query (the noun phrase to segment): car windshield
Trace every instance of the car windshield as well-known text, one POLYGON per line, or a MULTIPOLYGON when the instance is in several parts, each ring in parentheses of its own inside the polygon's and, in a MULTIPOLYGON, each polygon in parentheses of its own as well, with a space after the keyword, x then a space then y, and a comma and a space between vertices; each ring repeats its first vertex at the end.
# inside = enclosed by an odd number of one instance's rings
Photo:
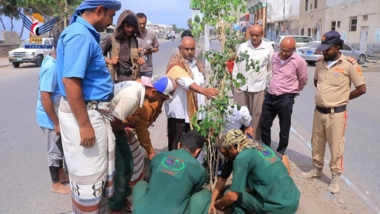
POLYGON ((30 44, 29 39, 25 39, 27 40, 24 40, 20 46, 21 47, 25 47, 26 44, 30 44))
POLYGON ((309 42, 304 45, 302 47, 314 48, 318 47, 320 43, 318 42, 309 42))

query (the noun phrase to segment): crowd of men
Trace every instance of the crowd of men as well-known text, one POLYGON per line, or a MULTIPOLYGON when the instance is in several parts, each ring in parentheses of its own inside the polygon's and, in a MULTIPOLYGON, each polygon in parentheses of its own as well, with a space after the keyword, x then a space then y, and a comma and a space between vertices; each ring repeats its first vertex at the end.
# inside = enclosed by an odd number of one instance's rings
MULTIPOLYGON (((209 176, 203 164, 205 153, 204 139, 198 132, 192 131, 191 119, 196 115, 200 122, 205 116, 197 112, 201 105, 206 105, 206 98, 215 98, 219 93, 218 89, 205 87, 205 72, 201 63, 197 59, 196 44, 190 31, 183 31, 180 45, 172 51, 165 76, 159 77, 154 76, 152 54, 159 51, 159 44, 154 32, 146 29, 147 15, 126 10, 120 14, 115 31, 100 44, 99 35, 111 24, 116 11, 120 10, 121 2, 114 0, 85 0, 76 10, 68 27, 59 35, 55 35, 53 53, 44 58, 39 75, 39 92, 37 106, 37 120, 45 135, 48 147, 48 162, 52 183, 51 190, 56 193, 71 194, 73 213, 102 213, 108 203, 109 213, 122 213, 125 209, 137 214, 162 213, 213 213, 217 210, 231 209, 235 213, 295 213, 298 208, 300 193, 282 160, 288 145, 292 110, 296 98, 308 82, 307 64, 295 51, 296 43, 292 37, 285 37, 280 44, 279 51, 275 52, 270 44, 262 41, 263 29, 258 25, 251 26, 248 40, 237 48, 236 55, 249 54, 249 60, 259 61, 259 69, 246 70, 247 61, 235 61, 231 74, 233 79, 240 73, 246 78, 246 84, 234 90, 234 105, 230 107, 232 113, 224 119, 223 139, 216 145, 222 155, 224 161, 213 193, 204 188, 209 176), (153 148, 148 128, 157 119, 164 105, 168 121, 168 152, 156 153, 153 148), (279 145, 276 152, 271 149, 271 126, 277 115, 280 122, 279 145), (144 181, 144 151, 150 161, 150 182, 144 181), (233 173, 232 186, 224 192, 226 182, 233 173), (71 187, 62 185, 69 182, 71 187)), ((347 119, 346 105, 349 99, 357 98, 366 92, 363 74, 355 60, 340 53, 343 42, 337 32, 329 31, 322 38, 322 44, 317 48, 324 53, 315 69, 314 84, 317 88, 312 138, 312 156, 314 168, 304 176, 310 178, 322 176, 326 141, 330 144, 331 155, 330 167, 333 177, 327 189, 333 193, 339 192, 339 177, 343 171, 344 132, 347 119), (351 81, 355 87, 354 91, 350 90, 351 81)))

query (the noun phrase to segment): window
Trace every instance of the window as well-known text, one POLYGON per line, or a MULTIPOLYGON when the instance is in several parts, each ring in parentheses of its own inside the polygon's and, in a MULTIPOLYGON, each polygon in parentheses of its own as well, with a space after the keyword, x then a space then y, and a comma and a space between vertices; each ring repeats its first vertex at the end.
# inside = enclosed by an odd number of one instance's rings
POLYGON ((336 27, 336 21, 332 21, 331 24, 331 31, 335 31, 336 27))
POLYGON ((363 15, 363 21, 367 21, 368 19, 368 15, 363 15))
POLYGON ((345 44, 343 44, 343 48, 342 49, 347 51, 351 51, 352 49, 352 48, 345 44))
POLYGON ((339 21, 337 21, 337 28, 340 28, 341 22, 339 21))
POLYGON ((350 24, 349 22, 350 26, 350 31, 356 31, 357 25, 357 17, 351 17, 350 20, 350 24))
POLYGON ((308 0, 305 0, 305 11, 309 10, 308 9, 308 0))
POLYGON ((43 45, 50 45, 50 43, 48 39, 46 39, 45 41, 44 39, 43 45))
POLYGON ((317 9, 318 5, 318 0, 314 0, 314 9, 317 9))
POLYGON ((310 9, 312 9, 312 4, 310 4, 310 9))
POLYGON ((308 28, 308 36, 311 36, 311 28, 308 28))
POLYGON ((301 31, 301 35, 304 35, 304 29, 302 27, 301 31))

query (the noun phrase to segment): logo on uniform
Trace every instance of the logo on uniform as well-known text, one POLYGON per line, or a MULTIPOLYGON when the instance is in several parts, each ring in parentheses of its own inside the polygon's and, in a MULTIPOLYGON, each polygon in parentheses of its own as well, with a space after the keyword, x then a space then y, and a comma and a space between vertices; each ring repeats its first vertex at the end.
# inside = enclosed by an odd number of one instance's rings
POLYGON ((325 35, 324 37, 323 35, 321 40, 323 43, 326 39, 325 35))
POLYGON ((180 180, 184 172, 187 167, 188 162, 181 159, 177 157, 171 156, 166 155, 161 161, 156 171, 171 175, 172 176, 180 180))

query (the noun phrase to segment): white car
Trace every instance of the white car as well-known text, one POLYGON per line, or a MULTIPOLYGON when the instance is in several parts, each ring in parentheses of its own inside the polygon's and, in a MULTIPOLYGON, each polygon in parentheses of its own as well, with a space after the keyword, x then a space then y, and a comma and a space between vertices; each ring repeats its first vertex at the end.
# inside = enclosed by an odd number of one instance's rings
MULTIPOLYGON (((19 48, 9 51, 9 57, 8 55, 9 62, 11 62, 14 68, 18 68, 19 67, 21 63, 34 63, 39 67, 40 67, 44 57, 47 55, 52 53, 52 49, 51 48, 47 49, 33 49, 25 48, 25 45, 29 45, 30 43, 29 39, 26 39, 20 46, 19 48)), ((42 45, 53 45, 53 38, 43 38, 42 45)))
POLYGON ((279 46, 283 38, 288 37, 293 37, 296 43, 296 48, 300 47, 309 42, 315 41, 314 40, 314 39, 308 36, 298 35, 288 35, 284 36, 277 36, 276 41, 275 39, 274 47, 275 51, 279 51, 279 46))

